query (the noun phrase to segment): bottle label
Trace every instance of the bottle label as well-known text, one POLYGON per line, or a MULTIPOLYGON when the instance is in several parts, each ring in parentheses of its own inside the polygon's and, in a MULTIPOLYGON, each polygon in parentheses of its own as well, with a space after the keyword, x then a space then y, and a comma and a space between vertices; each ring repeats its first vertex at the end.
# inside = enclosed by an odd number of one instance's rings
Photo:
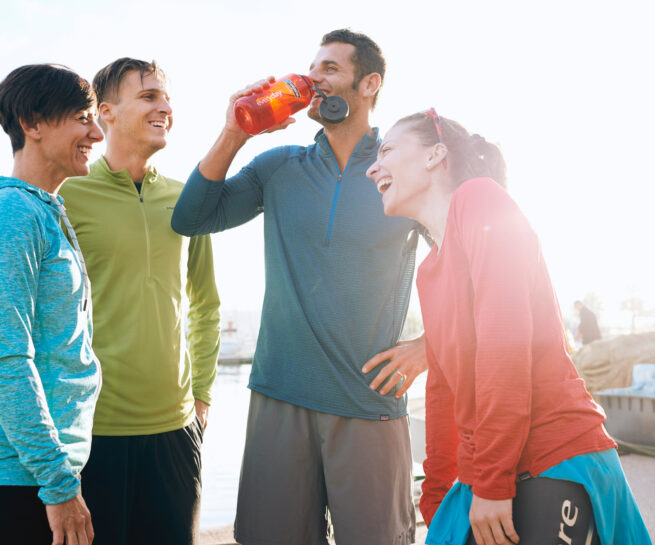
POLYGON ((280 91, 275 91, 275 92, 265 95, 256 99, 256 103, 259 107, 263 104, 269 103, 274 99, 281 97, 284 94, 280 91))
POLYGON ((291 80, 287 79, 283 79, 282 81, 284 81, 289 87, 294 94, 296 98, 300 98, 301 95, 299 91, 295 85, 291 80))

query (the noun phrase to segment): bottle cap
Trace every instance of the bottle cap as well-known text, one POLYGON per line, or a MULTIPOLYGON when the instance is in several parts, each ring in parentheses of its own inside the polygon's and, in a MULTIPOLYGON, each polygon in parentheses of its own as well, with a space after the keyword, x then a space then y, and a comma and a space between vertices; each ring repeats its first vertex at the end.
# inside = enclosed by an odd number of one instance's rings
POLYGON ((349 114, 349 105, 344 98, 337 96, 329 96, 323 99, 319 108, 319 114, 322 119, 329 123, 338 123, 343 121, 349 114))

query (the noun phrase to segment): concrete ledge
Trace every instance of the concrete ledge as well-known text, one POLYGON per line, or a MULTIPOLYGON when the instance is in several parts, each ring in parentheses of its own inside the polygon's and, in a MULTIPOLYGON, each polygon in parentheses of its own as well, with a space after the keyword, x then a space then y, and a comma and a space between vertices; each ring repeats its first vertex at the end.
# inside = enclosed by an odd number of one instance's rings
MULTIPOLYGON (((218 529, 202 532, 199 540, 198 545, 240 545, 234 541, 233 534, 233 526, 227 526, 218 529)), ((419 544, 424 543, 427 535, 427 528, 417 511, 417 518, 416 539, 415 543, 419 544)), ((330 544, 333 545, 334 541, 330 539, 330 544)))
POLYGON ((197 545, 237 545, 233 536, 233 528, 230 524, 230 526, 221 527, 219 528, 201 532, 197 545))
MULTIPOLYGON (((655 488, 655 458, 638 454, 626 454, 621 456, 621 462, 625 473, 652 539, 655 544, 655 497, 652 492, 655 488)), ((239 545, 234 541, 232 525, 230 525, 201 533, 198 545, 239 545)), ((417 521, 416 544, 425 543, 427 529, 417 509, 417 521)))

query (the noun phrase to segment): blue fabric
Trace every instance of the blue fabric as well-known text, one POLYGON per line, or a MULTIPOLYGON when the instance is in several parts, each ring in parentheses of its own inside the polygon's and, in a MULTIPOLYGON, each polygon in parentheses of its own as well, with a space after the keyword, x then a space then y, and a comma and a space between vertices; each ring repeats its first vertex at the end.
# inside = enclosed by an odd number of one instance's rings
POLYGON ((360 369, 372 356, 395 345, 399 337, 407 310, 414 266, 416 237, 407 237, 416 226, 413 221, 385 216, 381 200, 374 183, 364 175, 376 157, 379 141, 376 129, 374 136, 366 135, 358 144, 342 174, 324 133, 319 131, 314 145, 280 147, 261 154, 234 176, 225 181, 214 182, 204 178, 197 169, 191 174, 172 216, 172 228, 183 235, 196 235, 225 230, 245 223, 264 211, 266 286, 261 323, 249 387, 273 398, 314 410, 342 416, 375 419, 397 418, 406 415, 406 397, 397 400, 393 395, 381 396, 368 387, 377 371, 364 375, 360 369))
POLYGON ((655 397, 655 364, 638 364, 633 366, 633 380, 630 386, 623 388, 615 388, 602 390, 597 392, 598 395, 622 395, 648 397, 655 397))
MULTIPOLYGON (((567 480, 583 484, 591 500, 598 534, 602 545, 648 545, 652 543, 645 525, 622 469, 616 449, 611 449, 606 451, 584 454, 565 460, 540 474, 539 477, 567 480)), ((468 516, 473 496, 471 487, 458 482, 453 486, 444 499, 431 523, 426 540, 427 545, 465 545, 470 529, 468 516)))
POLYGON ((50 194, 20 180, 0 176, 0 315, 3 319, 0 323, 0 485, 40 486, 39 496, 45 504, 60 503, 76 496, 80 488, 78 476, 89 455, 93 412, 99 385, 99 365, 91 349, 91 324, 89 310, 82 309, 83 277, 79 261, 60 227, 60 214, 50 194))

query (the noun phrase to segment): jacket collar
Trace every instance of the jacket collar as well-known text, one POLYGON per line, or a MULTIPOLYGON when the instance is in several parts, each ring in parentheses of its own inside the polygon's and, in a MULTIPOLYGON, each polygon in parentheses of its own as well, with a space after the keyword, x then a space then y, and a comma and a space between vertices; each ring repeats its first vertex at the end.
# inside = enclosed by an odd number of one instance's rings
MULTIPOLYGON (((126 169, 122 169, 118 171, 112 171, 106 161, 105 157, 101 156, 98 160, 93 163, 90 168, 90 176, 98 176, 111 179, 117 183, 127 185, 131 185, 134 183, 126 169)), ((152 165, 144 177, 142 183, 153 183, 157 181, 159 177, 157 170, 152 165)))
MULTIPOLYGON (((360 139, 351 156, 354 157, 364 157, 368 158, 376 155, 380 144, 379 131, 378 127, 373 127, 372 129, 373 135, 366 134, 360 139)), ((328 140, 324 133, 324 129, 322 127, 317 133, 314 139, 322 153, 327 154, 332 154, 332 150, 328 140)))

